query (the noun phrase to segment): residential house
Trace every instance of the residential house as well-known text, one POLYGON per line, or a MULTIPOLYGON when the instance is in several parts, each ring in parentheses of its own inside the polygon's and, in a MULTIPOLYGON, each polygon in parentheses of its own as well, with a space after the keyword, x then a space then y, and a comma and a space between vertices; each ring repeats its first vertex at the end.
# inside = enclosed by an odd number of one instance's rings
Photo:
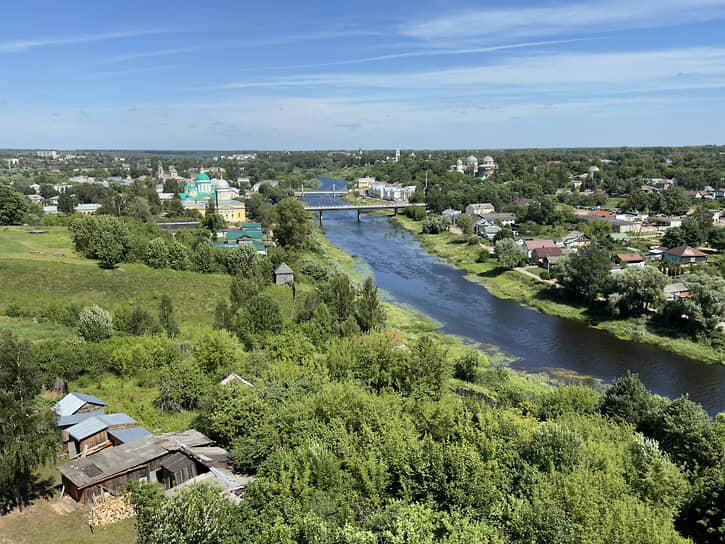
POLYGON ((536 240, 530 240, 524 241, 523 247, 526 252, 527 258, 532 259, 534 254, 534 250, 547 247, 552 248, 556 247, 555 241, 550 239, 540 239, 536 240))
POLYGON ((641 232, 642 226, 641 222, 636 222, 626 221, 610 218, 608 220, 612 226, 612 231, 616 233, 637 233, 641 232))
POLYGON ((482 215, 495 212, 495 207, 490 203, 476 203, 474 204, 470 204, 465 208, 465 213, 469 215, 477 214, 478 215, 482 215))
POLYGON ((680 282, 676 282, 666 285, 663 290, 666 300, 678 300, 684 298, 688 298, 692 296, 692 292, 688 289, 684 283, 680 282))
POLYGON ((707 262, 707 256, 706 254, 687 245, 683 245, 675 248, 665 250, 662 254, 662 261, 674 263, 683 266, 690 266, 694 264, 701 264, 707 262))
POLYGON ((481 218, 493 224, 499 224, 503 226, 512 226, 515 224, 516 218, 513 213, 485 213, 481 214, 481 218))
POLYGON ((589 236, 577 230, 575 230, 570 232, 557 243, 557 246, 564 248, 571 249, 577 248, 589 245, 591 241, 589 236))
POLYGON ((502 227, 484 219, 479 219, 474 225, 474 232, 478 235, 485 238, 489 239, 493 239, 496 235, 496 234, 502 230, 502 227))
POLYGON ((644 267, 646 264, 647 258, 639 254, 629 253, 624 254, 617 254, 616 259, 618 263, 625 267, 644 267))
POLYGON ((533 250, 533 260, 540 266, 550 270, 551 266, 555 265, 564 255, 562 249, 558 247, 539 247, 533 250))
POLYGON ((458 219, 462 214, 462 212, 450 208, 446 209, 441 212, 441 216, 448 217, 451 219, 452 223, 456 223, 458 219))
POLYGON ((229 465, 228 452, 215 446, 212 440, 195 430, 190 430, 180 433, 169 433, 144 437, 69 463, 59 467, 65 492, 80 503, 92 502, 94 496, 100 495, 107 491, 113 494, 118 494, 126 483, 132 480, 138 480, 144 482, 160 482, 168 489, 193 478, 200 474, 215 471, 225 478, 236 481, 238 477, 232 471, 229 465))

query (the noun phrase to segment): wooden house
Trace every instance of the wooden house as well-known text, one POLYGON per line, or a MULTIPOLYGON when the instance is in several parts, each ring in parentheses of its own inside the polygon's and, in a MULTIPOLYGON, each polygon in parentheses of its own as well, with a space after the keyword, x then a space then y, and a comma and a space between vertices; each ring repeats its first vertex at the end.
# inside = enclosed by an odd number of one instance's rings
POLYGON ((664 250, 662 254, 662 262, 669 262, 688 267, 694 264, 703 264, 707 262, 707 254, 686 245, 664 250))
POLYGON ((228 455, 226 451, 220 448, 213 447, 213 441, 196 430, 189 430, 181 433, 168 433, 160 435, 152 435, 108 449, 91 456, 68 463, 59 467, 65 492, 78 501, 84 503, 106 491, 116 495, 129 480, 158 482, 173 474, 175 485, 180 483, 180 479, 193 473, 208 472, 211 467, 223 469, 228 455), (195 466, 193 470, 188 468, 187 464, 169 462, 178 452, 191 459, 195 466))
POLYGON ((75 392, 71 392, 64 397, 53 406, 53 410, 60 416, 69 416, 81 413, 92 412, 108 405, 94 396, 75 392))

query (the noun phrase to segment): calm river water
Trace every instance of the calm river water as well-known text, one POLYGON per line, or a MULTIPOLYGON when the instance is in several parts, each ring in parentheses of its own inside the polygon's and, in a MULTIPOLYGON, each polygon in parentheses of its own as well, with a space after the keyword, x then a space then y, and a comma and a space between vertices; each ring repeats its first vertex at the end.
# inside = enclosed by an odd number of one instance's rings
MULTIPOLYGON (((686 393, 713 415, 725 409, 725 366, 704 364, 648 345, 622 341, 607 333, 590 328, 580 321, 563 319, 539 313, 514 301, 496 298, 483 287, 465 279, 462 272, 427 254, 412 234, 390 223, 386 217, 361 216, 361 222, 357 223, 355 211, 336 211, 323 214, 325 236, 335 245, 350 254, 356 254, 368 265, 378 286, 400 302, 412 307, 442 324, 441 331, 495 347, 515 360, 510 366, 524 370, 556 372, 561 369, 601 379, 608 383, 630 370, 637 373, 645 385, 655 392, 672 398, 686 393)), ((339 204, 341 200, 323 196, 309 196, 304 199, 311 204, 339 204)), ((320 178, 323 190, 335 183, 338 188, 346 186, 343 181, 320 178)))

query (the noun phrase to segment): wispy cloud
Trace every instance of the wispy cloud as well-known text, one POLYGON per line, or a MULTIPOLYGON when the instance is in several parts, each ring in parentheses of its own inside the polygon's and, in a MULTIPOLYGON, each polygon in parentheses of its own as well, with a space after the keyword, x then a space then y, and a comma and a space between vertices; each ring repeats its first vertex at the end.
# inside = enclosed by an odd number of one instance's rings
POLYGON ((201 46, 188 46, 190 47, 176 48, 169 48, 143 51, 139 52, 103 58, 97 62, 101 64, 110 63, 108 64, 126 62, 132 60, 136 60, 144 58, 150 58, 162 56, 167 56, 180 54, 197 52, 201 51, 205 48, 201 46))
POLYGON ((410 22, 399 26, 399 32, 405 36, 421 40, 432 41, 454 37, 460 38, 498 39, 503 35, 511 37, 554 36, 565 34, 574 34, 578 35, 617 30, 670 26, 714 20, 725 18, 725 0, 641 0, 634 2, 621 0, 593 3, 564 3, 549 7, 520 7, 479 9, 457 14, 410 22))
POLYGON ((574 89, 600 92, 604 89, 624 88, 646 83, 651 86, 678 85, 685 83, 691 88, 713 85, 713 80, 725 78, 725 48, 697 47, 693 48, 613 53, 565 53, 511 58, 495 63, 440 70, 399 73, 328 73, 289 76, 259 80, 245 80, 207 87, 192 88, 187 90, 217 90, 265 88, 312 87, 331 87, 357 89, 395 90, 411 94, 414 90, 435 91, 446 88, 459 88, 464 81, 467 86, 479 86, 480 90, 498 90, 504 88, 511 92, 521 89, 528 89, 532 92, 559 90, 568 91, 574 89))
POLYGON ((113 32, 96 34, 85 34, 73 36, 41 39, 34 39, 18 40, 0 43, 0 53, 12 53, 25 51, 32 48, 63 45, 68 45, 84 43, 129 38, 169 33, 175 32, 178 30, 166 29, 158 29, 154 30, 140 30, 113 32))
POLYGON ((554 40, 517 43, 494 46, 457 49, 429 49, 413 51, 338 61, 322 63, 266 67, 266 69, 290 69, 331 66, 360 64, 373 62, 416 57, 449 56, 486 53, 506 50, 564 44, 576 42, 595 40, 601 38, 575 38, 577 39, 554 40))
POLYGON ((254 40, 240 40, 215 42, 211 45, 199 45, 177 48, 170 48, 149 50, 103 58, 97 62, 101 63, 119 63, 146 58, 175 55, 198 52, 240 48, 254 48, 293 44, 309 41, 326 40, 365 36, 376 36, 381 34, 377 31, 357 30, 349 30, 345 31, 326 31, 297 34, 287 34, 277 37, 254 40))

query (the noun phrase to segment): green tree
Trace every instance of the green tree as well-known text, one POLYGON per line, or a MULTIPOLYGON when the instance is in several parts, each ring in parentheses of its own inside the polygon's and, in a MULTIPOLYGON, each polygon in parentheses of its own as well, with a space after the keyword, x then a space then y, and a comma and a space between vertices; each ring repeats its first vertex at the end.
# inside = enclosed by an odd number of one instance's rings
POLYGON ((721 322, 725 320, 725 278, 700 272, 689 275, 685 283, 693 296, 683 301, 684 310, 693 324, 707 331, 714 331, 721 322))
POLYGON ((283 324, 282 313, 279 305, 276 300, 267 293, 262 292, 248 300, 236 314, 234 320, 234 330, 240 340, 248 347, 253 346, 266 336, 280 332, 283 324))
POLYGON ((227 369, 233 366, 239 362, 242 354, 239 345, 227 331, 223 330, 215 330, 213 331, 207 331, 199 335, 195 340, 193 348, 193 354, 201 369, 208 374, 215 374, 221 369, 227 369))
POLYGON ((151 240, 148 244, 146 252, 146 264, 153 268, 167 268, 169 265, 169 250, 164 238, 158 237, 151 240))
POLYGON ((463 214, 458 218, 457 225, 461 230, 463 236, 468 237, 473 236, 473 221, 471 215, 463 214))
POLYGON ((75 206, 78 202, 76 200, 67 188, 66 190, 59 195, 58 204, 58 211, 69 215, 74 213, 75 206))
POLYGON ((691 202, 689 198, 686 194, 683 188, 674 185, 667 189, 661 192, 659 196, 659 211, 666 215, 682 215, 686 213, 691 206, 691 202))
POLYGON ((524 262, 526 255, 522 247, 516 243, 516 241, 510 238, 504 238, 495 243, 495 248, 496 256, 500 265, 502 267, 511 269, 520 265, 524 262))
POLYGON ((628 372, 626 376, 616 379, 613 384, 602 397, 600 409, 601 413, 619 422, 625 422, 631 424, 639 430, 643 429, 652 416, 654 405, 652 396, 636 375, 628 372))
POLYGON ((609 296, 609 302, 612 309, 617 315, 620 311, 631 314, 640 314, 651 309, 656 309, 664 303, 665 299, 663 290, 668 281, 666 276, 654 267, 647 266, 643 267, 628 267, 614 276, 613 285, 614 293, 609 296))
POLYGON ((29 202, 24 195, 8 186, 0 185, 0 225, 17 225, 22 224, 23 219, 30 206, 29 202))
POLYGON ((716 249, 721 250, 725 249, 725 227, 713 227, 709 233, 708 242, 710 246, 716 249))
POLYGON ((164 330, 169 337, 174 338, 180 333, 179 328, 173 314, 173 307, 171 297, 167 294, 163 294, 160 301, 159 308, 159 320, 164 330))
POLYGON ((213 200, 210 200, 205 210, 204 217, 200 226, 208 230, 212 233, 212 237, 215 238, 217 233, 224 225, 224 219, 217 213, 215 204, 213 200))
POLYGON ((661 243, 664 247, 671 248, 678 247, 687 243, 686 234, 681 227, 671 227, 666 230, 664 235, 662 236, 661 243))
POLYGON ((598 248, 595 243, 581 248, 575 253, 566 256, 560 260, 554 270, 554 275, 564 288, 590 302, 594 300, 598 294, 604 291, 609 283, 611 266, 608 252, 598 248))
POLYGON ((355 310, 356 318, 362 332, 366 333, 374 329, 383 326, 385 317, 383 308, 377 294, 377 286, 373 286, 372 277, 369 276, 365 281, 360 291, 355 310))
POLYGON ((480 355, 474 350, 469 350, 462 356, 454 361, 454 368, 453 377, 460 380, 474 383, 477 381, 480 363, 480 355))
POLYGON ((95 342, 111 337, 113 331, 112 318, 109 312, 96 305, 92 305, 84 308, 80 313, 79 318, 79 333, 86 341, 95 342))
POLYGON ((178 544, 215 544, 227 541, 232 531, 235 507, 229 499, 220 494, 218 489, 208 484, 198 484, 183 488, 170 497, 162 497, 151 513, 151 523, 139 525, 139 543, 144 544, 163 544, 171 542, 178 544))
POLYGON ((158 372, 158 379, 159 395, 154 402, 156 406, 165 411, 191 410, 197 408, 201 400, 204 396, 209 386, 209 379, 201 371, 199 367, 193 359, 187 359, 182 361, 176 361, 171 364, 163 366, 158 372))
POLYGON ((31 347, 29 343, 18 338, 11 331, 0 331, 0 427, 2 431, 0 435, 0 511, 8 508, 11 501, 19 508, 23 509, 30 494, 34 481, 33 473, 38 466, 54 458, 58 445, 57 427, 50 411, 37 402, 37 398, 41 391, 40 373, 32 356, 31 347))
POLYGON ((311 230, 311 224, 304 209, 303 203, 293 198, 286 198, 278 203, 275 207, 274 212, 274 216, 275 224, 274 233, 276 241, 284 248, 299 249, 306 247, 308 243, 311 230))

